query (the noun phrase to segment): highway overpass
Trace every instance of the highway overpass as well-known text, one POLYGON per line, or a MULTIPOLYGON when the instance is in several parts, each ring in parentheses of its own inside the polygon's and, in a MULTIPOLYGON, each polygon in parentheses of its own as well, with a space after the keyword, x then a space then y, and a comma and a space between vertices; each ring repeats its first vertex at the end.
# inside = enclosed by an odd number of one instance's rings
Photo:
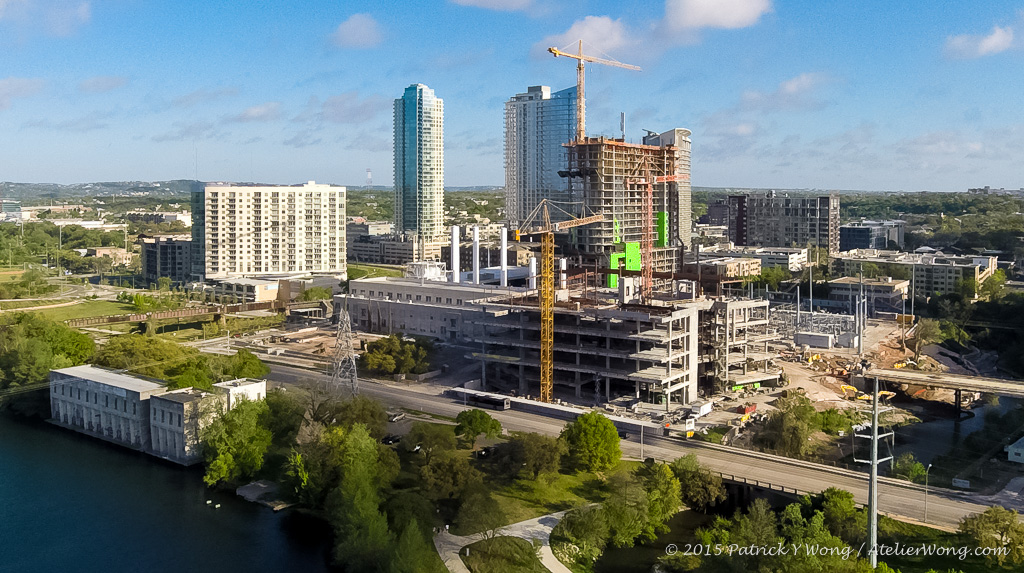
MULTIPOLYGON (((867 474, 756 452, 691 440, 646 436, 642 454, 637 435, 622 444, 624 454, 633 458, 652 457, 664 461, 670 461, 692 452, 710 468, 735 480, 762 483, 764 488, 819 492, 829 487, 837 487, 851 492, 858 503, 867 504, 867 474)), ((390 405, 436 414, 453 417, 466 407, 442 394, 444 387, 433 385, 398 387, 361 380, 360 392, 390 405)), ((924 521, 925 491, 922 486, 899 480, 880 478, 879 507, 881 512, 899 518, 916 521, 924 521)), ((972 501, 970 494, 932 487, 928 494, 928 524, 947 529, 955 528, 963 516, 984 511, 988 505, 972 501)), ((565 425, 564 421, 509 409, 490 413, 508 429, 557 435, 565 425)), ((321 374, 298 368, 270 363, 270 380, 285 384, 323 378, 321 374)))

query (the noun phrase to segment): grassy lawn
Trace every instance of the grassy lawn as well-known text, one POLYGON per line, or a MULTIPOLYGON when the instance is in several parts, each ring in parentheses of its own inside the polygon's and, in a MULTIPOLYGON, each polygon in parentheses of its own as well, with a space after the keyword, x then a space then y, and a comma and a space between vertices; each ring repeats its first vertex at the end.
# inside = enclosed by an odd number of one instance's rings
POLYGON ((403 271, 399 269, 363 264, 356 264, 350 263, 347 267, 348 278, 352 279, 372 277, 403 277, 403 271))
POLYGON ((135 312, 135 306, 114 301, 96 300, 84 301, 80 304, 36 311, 51 320, 62 321, 69 319, 122 314, 130 314, 135 312))
POLYGON ((545 573, 549 570, 544 567, 537 555, 531 543, 523 539, 508 537, 498 537, 488 540, 482 540, 468 546, 469 556, 465 556, 465 548, 462 555, 463 562, 472 573, 545 573))
POLYGON ((702 432, 694 432, 694 438, 704 441, 717 444, 721 444, 724 436, 729 430, 729 426, 717 426, 709 428, 707 434, 703 434, 702 432))
MULTIPOLYGON (((924 545, 956 549, 974 546, 972 542, 962 538, 958 533, 950 533, 923 526, 906 523, 881 516, 879 522, 879 543, 891 546, 897 542, 902 546, 917 547, 924 545)), ((967 572, 974 571, 1022 571, 1021 567, 1010 566, 1001 568, 994 562, 990 564, 984 557, 969 555, 962 561, 955 555, 905 556, 880 556, 880 561, 884 561, 887 565, 904 573, 925 573, 932 570, 939 571, 955 570, 967 572)))
POLYGON ((5 310, 5 311, 39 306, 44 306, 68 302, 72 299, 59 299, 35 300, 10 301, 0 302, 0 309, 5 310))

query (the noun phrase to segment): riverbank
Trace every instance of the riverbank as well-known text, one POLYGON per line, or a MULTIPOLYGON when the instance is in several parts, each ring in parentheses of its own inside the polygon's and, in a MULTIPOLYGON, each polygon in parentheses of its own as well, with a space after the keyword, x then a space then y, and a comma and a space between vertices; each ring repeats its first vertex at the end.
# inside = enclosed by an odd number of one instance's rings
POLYGON ((149 572, 214 571, 221 573, 266 573, 297 570, 315 573, 330 573, 331 530, 322 520, 294 510, 278 512, 244 500, 231 491, 210 490, 202 484, 201 469, 181 467, 40 422, 0 413, 0 482, 3 486, 4 504, 0 513, 0 539, 4 540, 0 572, 26 572, 63 570, 89 573, 145 570, 149 572))

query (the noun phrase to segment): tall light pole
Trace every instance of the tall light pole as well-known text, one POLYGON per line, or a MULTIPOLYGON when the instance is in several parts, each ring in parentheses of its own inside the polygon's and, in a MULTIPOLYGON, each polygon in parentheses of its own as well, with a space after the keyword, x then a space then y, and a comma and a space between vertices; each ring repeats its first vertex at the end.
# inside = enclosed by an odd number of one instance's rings
POLYGON ((924 522, 927 523, 928 521, 928 484, 929 472, 933 464, 929 463, 926 469, 926 475, 925 493, 924 516, 924 522))

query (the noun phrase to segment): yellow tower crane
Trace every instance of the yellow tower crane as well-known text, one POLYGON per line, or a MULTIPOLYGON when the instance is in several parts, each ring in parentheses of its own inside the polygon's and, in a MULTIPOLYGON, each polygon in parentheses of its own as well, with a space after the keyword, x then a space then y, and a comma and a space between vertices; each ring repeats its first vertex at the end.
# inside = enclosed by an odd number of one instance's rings
POLYGON ((583 54, 582 49, 582 39, 578 44, 578 53, 574 54, 563 51, 555 47, 551 47, 547 50, 556 57, 562 56, 577 60, 577 79, 576 112, 577 119, 576 142, 583 142, 585 135, 585 100, 584 96, 585 86, 585 72, 584 63, 588 62, 640 71, 641 67, 620 62, 615 60, 598 58, 583 54))
POLYGON ((554 233, 560 231, 575 227, 603 221, 605 217, 601 214, 578 218, 572 218, 573 216, 544 198, 515 232, 515 237, 518 241, 522 235, 541 235, 541 251, 538 296, 541 315, 540 374, 540 398, 542 402, 551 402, 553 397, 553 364, 554 280, 554 233), (549 205, 568 215, 570 220, 552 223, 550 219, 549 205), (538 224, 534 225, 534 220, 539 217, 538 224))

